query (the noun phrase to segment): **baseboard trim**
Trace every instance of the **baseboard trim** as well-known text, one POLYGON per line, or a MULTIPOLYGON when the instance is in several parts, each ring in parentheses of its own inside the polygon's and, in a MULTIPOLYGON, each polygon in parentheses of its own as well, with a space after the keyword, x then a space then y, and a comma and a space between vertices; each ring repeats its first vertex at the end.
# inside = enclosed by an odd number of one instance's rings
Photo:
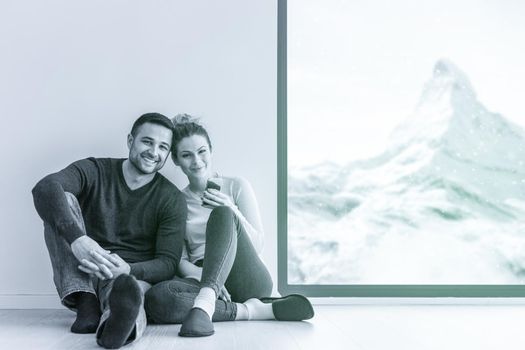
POLYGON ((57 294, 0 294, 0 309, 55 309, 62 308, 59 298, 57 294))
MULTIPOLYGON (((415 305, 525 305, 525 298, 330 298, 324 297, 322 298, 309 298, 313 305, 415 305)), ((0 309, 58 309, 63 308, 60 302, 58 295, 54 294, 0 294, 0 309)))
POLYGON ((373 305, 378 306, 399 305, 403 305, 407 306, 412 305, 449 305, 453 306, 470 305, 484 305, 488 306, 493 305, 525 305, 525 298, 507 298, 503 297, 499 298, 425 298, 360 298, 342 297, 338 298, 332 297, 309 297, 308 299, 315 305, 373 305))

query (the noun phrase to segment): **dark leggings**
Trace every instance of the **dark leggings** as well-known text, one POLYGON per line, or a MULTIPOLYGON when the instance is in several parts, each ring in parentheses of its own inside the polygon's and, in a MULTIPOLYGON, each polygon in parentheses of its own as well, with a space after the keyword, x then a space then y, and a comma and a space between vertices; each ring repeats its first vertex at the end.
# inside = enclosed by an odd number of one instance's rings
POLYGON ((257 254, 247 234, 240 224, 238 219, 234 213, 229 207, 222 206, 216 208, 211 212, 206 229, 206 242, 201 283, 193 279, 175 277, 174 279, 156 284, 146 293, 145 302, 146 312, 150 321, 157 323, 181 323, 188 312, 192 308, 194 300, 201 287, 211 287, 218 295, 223 284, 231 295, 232 303, 217 299, 213 321, 227 321, 234 320, 236 316, 236 307, 235 302, 241 303, 250 298, 258 298, 271 295, 273 284, 271 277, 266 267, 257 254))

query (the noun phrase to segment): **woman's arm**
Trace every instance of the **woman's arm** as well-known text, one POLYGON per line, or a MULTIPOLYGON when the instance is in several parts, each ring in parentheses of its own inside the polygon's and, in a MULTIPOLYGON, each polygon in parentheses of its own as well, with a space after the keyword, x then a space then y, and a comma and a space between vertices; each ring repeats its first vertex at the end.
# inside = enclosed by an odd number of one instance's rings
POLYGON ((255 249, 260 254, 264 245, 264 233, 258 205, 254 192, 249 182, 242 178, 234 178, 234 191, 233 195, 234 205, 232 209, 238 218, 240 223, 247 233, 255 249))
POLYGON ((242 227, 248 235, 256 251, 260 254, 263 248, 264 234, 262 227, 262 223, 260 218, 258 205, 252 188, 247 180, 240 178, 233 178, 231 184, 231 196, 215 189, 207 189, 203 195, 203 202, 213 207, 221 206, 221 205, 230 207, 238 219, 242 227))
POLYGON ((189 258, 186 247, 186 244, 183 244, 183 249, 181 258, 180 262, 178 266, 178 271, 180 276, 186 278, 193 278, 200 282, 202 273, 202 268, 197 266, 189 261, 189 258))

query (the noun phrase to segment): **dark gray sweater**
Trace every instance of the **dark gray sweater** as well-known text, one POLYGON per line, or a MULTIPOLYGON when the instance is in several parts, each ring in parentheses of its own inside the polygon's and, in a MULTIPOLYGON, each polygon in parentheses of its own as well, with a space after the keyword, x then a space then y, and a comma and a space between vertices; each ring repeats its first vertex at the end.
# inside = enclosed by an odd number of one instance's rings
POLYGON ((116 253, 131 265, 131 273, 138 279, 153 283, 172 278, 180 260, 186 224, 187 209, 184 195, 168 180, 158 172, 152 181, 144 186, 132 191, 126 184, 122 171, 123 159, 97 158, 87 158, 73 163, 61 171, 47 176, 37 183, 32 192, 36 209, 41 218, 50 225, 71 244, 77 238, 85 234, 81 228, 76 225, 65 196, 64 192, 70 192, 78 199, 82 212, 87 234, 104 248, 116 253))

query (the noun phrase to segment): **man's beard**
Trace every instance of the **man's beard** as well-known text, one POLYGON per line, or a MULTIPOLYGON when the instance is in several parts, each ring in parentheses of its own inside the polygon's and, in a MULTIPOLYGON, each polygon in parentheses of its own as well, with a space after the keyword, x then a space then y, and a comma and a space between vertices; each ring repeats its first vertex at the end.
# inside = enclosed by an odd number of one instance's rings
POLYGON ((152 171, 145 171, 140 165, 140 160, 137 159, 142 157, 142 154, 140 154, 136 157, 131 157, 129 158, 130 162, 137 172, 143 175, 147 175, 156 173, 157 172, 162 168, 165 163, 166 159, 162 162, 162 160, 158 161, 152 171))

